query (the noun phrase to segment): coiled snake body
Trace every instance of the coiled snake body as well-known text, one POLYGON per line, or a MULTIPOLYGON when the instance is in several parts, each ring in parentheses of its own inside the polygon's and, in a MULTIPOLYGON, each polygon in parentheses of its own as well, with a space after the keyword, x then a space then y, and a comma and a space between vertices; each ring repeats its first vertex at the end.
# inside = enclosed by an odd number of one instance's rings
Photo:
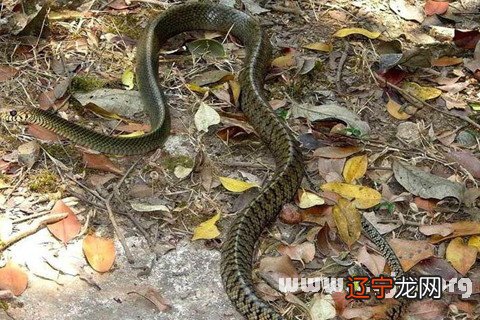
POLYGON ((299 187, 304 172, 302 155, 295 139, 284 123, 270 107, 263 92, 264 76, 270 57, 270 45, 269 40, 264 32, 253 18, 235 9, 220 5, 205 3, 190 3, 172 7, 157 17, 149 26, 137 49, 137 81, 144 104, 144 108, 150 119, 152 131, 144 136, 131 138, 106 136, 65 120, 50 112, 37 109, 6 113, 1 118, 5 121, 11 121, 36 123, 61 135, 77 143, 105 153, 125 155, 142 154, 161 146, 170 132, 170 119, 164 96, 159 86, 158 63, 158 54, 161 46, 167 39, 182 32, 194 30, 213 30, 231 34, 240 40, 246 47, 246 56, 243 69, 240 74, 242 110, 276 160, 276 170, 270 181, 250 204, 237 215, 232 224, 222 249, 221 272, 225 290, 238 311, 249 320, 283 319, 276 311, 256 295, 252 281, 252 258, 255 245, 263 229, 274 220, 283 203, 289 201, 299 187))

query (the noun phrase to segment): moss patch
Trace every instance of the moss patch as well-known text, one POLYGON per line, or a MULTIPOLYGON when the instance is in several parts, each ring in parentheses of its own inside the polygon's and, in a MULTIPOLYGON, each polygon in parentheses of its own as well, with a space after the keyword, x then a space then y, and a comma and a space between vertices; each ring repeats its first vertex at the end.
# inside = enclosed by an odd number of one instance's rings
POLYGON ((194 165, 194 160, 187 156, 179 155, 181 156, 172 156, 163 158, 162 163, 162 164, 166 169, 170 171, 174 171, 175 167, 180 166, 180 165, 187 168, 192 168, 194 165))
POLYGON ((32 176, 31 175, 30 181, 28 186, 31 191, 42 193, 51 193, 57 191, 58 187, 58 182, 57 178, 55 174, 48 170, 43 170, 32 176))
POLYGON ((74 92, 87 92, 102 88, 106 85, 106 81, 94 76, 86 75, 81 75, 73 78, 71 84, 71 90, 74 92))
POLYGON ((143 28, 140 27, 140 24, 142 21, 141 15, 137 15, 129 14, 130 15, 118 16, 110 16, 106 18, 105 24, 108 26, 106 31, 110 33, 124 35, 136 40, 140 39, 143 35, 143 28))

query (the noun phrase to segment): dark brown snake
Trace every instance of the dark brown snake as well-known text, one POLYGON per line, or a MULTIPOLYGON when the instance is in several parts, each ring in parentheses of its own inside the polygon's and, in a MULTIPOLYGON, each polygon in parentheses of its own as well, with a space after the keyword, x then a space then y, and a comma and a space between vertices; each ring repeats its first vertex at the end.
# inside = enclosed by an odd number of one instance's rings
MULTIPOLYGON (((152 131, 144 136, 132 138, 106 136, 63 119, 52 113, 38 109, 7 113, 2 115, 2 120, 36 123, 61 135, 77 143, 105 153, 129 155, 145 153, 162 145, 170 131, 170 119, 163 92, 160 88, 158 69, 158 55, 160 48, 170 37, 186 31, 197 30, 213 30, 231 34, 243 43, 247 53, 239 79, 242 88, 241 95, 242 109, 249 121, 270 151, 276 162, 276 171, 269 182, 249 205, 236 215, 222 248, 221 273, 225 290, 236 308, 245 318, 255 320, 284 319, 270 305, 259 298, 255 291, 252 279, 252 259, 256 243, 263 230, 274 221, 282 205, 291 200, 299 187, 304 174, 304 165, 302 155, 296 140, 285 124, 270 107, 263 90, 265 73, 270 59, 271 51, 269 39, 256 20, 244 13, 229 7, 207 3, 191 3, 172 7, 157 17, 149 26, 139 45, 137 52, 137 80, 144 105, 144 109, 149 115, 152 131)), ((364 230, 385 256, 394 271, 400 274, 401 268, 399 262, 389 245, 373 226, 363 219, 364 230)))

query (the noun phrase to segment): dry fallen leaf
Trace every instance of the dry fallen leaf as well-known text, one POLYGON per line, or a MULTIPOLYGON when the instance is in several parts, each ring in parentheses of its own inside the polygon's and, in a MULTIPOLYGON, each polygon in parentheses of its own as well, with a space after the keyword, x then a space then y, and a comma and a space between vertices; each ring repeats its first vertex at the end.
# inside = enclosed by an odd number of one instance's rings
POLYGON ((450 241, 447 247, 446 252, 446 258, 460 274, 465 275, 475 263, 477 255, 477 248, 464 243, 463 238, 458 237, 450 241))
POLYGON ((83 161, 87 168, 95 169, 114 173, 118 174, 122 174, 123 173, 123 169, 122 169, 115 164, 106 156, 102 154, 95 154, 84 152, 83 153, 83 161))
POLYGON ((302 189, 298 191, 299 199, 298 206, 303 209, 305 209, 318 205, 323 205, 325 202, 323 198, 314 193, 306 191, 302 189))
POLYGON ((209 219, 201 223, 196 227, 195 227, 193 235, 192 240, 207 239, 213 239, 219 236, 220 234, 219 230, 215 224, 220 218, 220 213, 217 213, 216 215, 209 219))
POLYGON ((347 183, 351 183, 356 180, 364 176, 366 172, 368 163, 368 159, 366 155, 362 155, 360 156, 356 156, 351 158, 346 161, 343 171, 343 177, 347 183))
POLYGON ((358 262, 362 264, 367 267, 367 268, 374 276, 378 276, 383 273, 386 263, 386 259, 381 256, 376 254, 372 254, 368 253, 366 247, 362 246, 359 251, 358 254, 357 258, 358 262))
POLYGON ((92 268, 98 272, 105 272, 110 270, 115 260, 116 254, 114 243, 112 239, 110 239, 94 236, 96 235, 88 235, 84 238, 82 246, 83 250, 88 262, 92 268))
POLYGON ((289 256, 292 260, 296 260, 301 261, 304 263, 309 263, 314 259, 315 255, 315 245, 310 242, 306 242, 296 245, 280 245, 277 249, 281 254, 289 256))
POLYGON ((340 198, 337 205, 334 206, 332 211, 334 220, 338 230, 340 237, 349 247, 355 243, 359 238, 362 230, 361 223, 361 219, 360 214, 354 204, 345 199, 340 198))
POLYGON ((48 230, 58 239, 62 241, 65 244, 79 234, 81 229, 81 225, 77 218, 75 214, 62 200, 58 200, 55 204, 50 213, 68 213, 67 217, 57 222, 47 225, 48 230))
POLYGON ((9 261, 4 267, 0 268, 0 289, 4 290, 8 290, 12 292, 16 296, 22 294, 27 287, 28 283, 28 277, 26 273, 17 265, 13 262, 9 261))
POLYGON ((319 42, 315 42, 313 43, 307 44, 301 47, 308 49, 316 51, 325 52, 331 52, 333 48, 332 44, 328 43, 319 42))
POLYGON ((399 120, 405 120, 409 119, 412 115, 402 111, 402 105, 401 105, 394 100, 390 98, 386 105, 386 108, 389 114, 395 118, 399 120))
POLYGON ((404 271, 408 271, 419 262, 423 260, 431 257, 435 254, 434 250, 434 246, 427 241, 423 240, 406 240, 398 238, 394 238, 389 241, 389 243, 399 259, 401 263, 402 267, 404 271))
POLYGON ((379 32, 374 32, 361 28, 344 28, 337 31, 332 35, 335 37, 345 37, 354 34, 360 34, 367 37, 371 39, 375 39, 379 37, 381 33, 379 32))
POLYGON ((321 190, 334 192, 338 194, 347 199, 353 199, 353 203, 357 208, 362 209, 367 209, 372 207, 380 203, 381 198, 381 194, 377 191, 368 187, 343 183, 335 182, 327 183, 321 186, 321 190))
POLYGON ((201 131, 208 132, 208 128, 213 125, 220 123, 220 116, 217 111, 207 104, 203 102, 201 102, 199 107, 197 111, 194 116, 194 120, 197 130, 201 131))
POLYGON ((233 192, 243 192, 253 187, 258 187, 258 185, 253 183, 246 182, 232 178, 224 177, 219 176, 218 178, 226 190, 233 192))
POLYGON ((425 87, 418 84, 414 82, 402 82, 402 87, 405 91, 423 101, 431 100, 440 96, 442 92, 441 90, 431 87, 425 87))

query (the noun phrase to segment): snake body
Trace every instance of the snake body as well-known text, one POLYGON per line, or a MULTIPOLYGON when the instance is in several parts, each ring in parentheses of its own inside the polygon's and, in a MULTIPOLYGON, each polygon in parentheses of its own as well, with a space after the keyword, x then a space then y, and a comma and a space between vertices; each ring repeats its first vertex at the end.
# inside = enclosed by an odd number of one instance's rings
MULTIPOLYGON (((283 203, 290 201, 300 185, 304 171, 302 155, 296 140, 284 123, 270 107, 263 91, 264 79, 271 52, 269 39, 256 20, 244 13, 226 6, 208 3, 190 3, 171 7, 151 22, 137 48, 137 83, 143 100, 145 112, 149 115, 152 130, 148 134, 138 137, 114 137, 101 134, 66 120, 48 111, 33 109, 3 114, 1 118, 5 121, 36 123, 77 143, 105 153, 124 155, 142 154, 157 148, 163 144, 170 131, 170 118, 164 95, 159 85, 158 64, 158 55, 160 48, 170 37, 186 31, 197 30, 213 30, 231 34, 241 41, 247 50, 243 68, 240 75, 242 109, 249 121, 270 151, 276 162, 276 170, 269 182, 249 205, 236 215, 222 248, 221 273, 224 287, 228 296, 239 312, 247 319, 255 320, 284 319, 272 307, 256 295, 252 280, 252 259, 255 245, 263 229, 275 219, 283 203)), ((377 233, 381 240, 373 241, 378 244, 386 241, 377 233)), ((389 255, 394 254, 391 249, 384 251, 389 255)))

